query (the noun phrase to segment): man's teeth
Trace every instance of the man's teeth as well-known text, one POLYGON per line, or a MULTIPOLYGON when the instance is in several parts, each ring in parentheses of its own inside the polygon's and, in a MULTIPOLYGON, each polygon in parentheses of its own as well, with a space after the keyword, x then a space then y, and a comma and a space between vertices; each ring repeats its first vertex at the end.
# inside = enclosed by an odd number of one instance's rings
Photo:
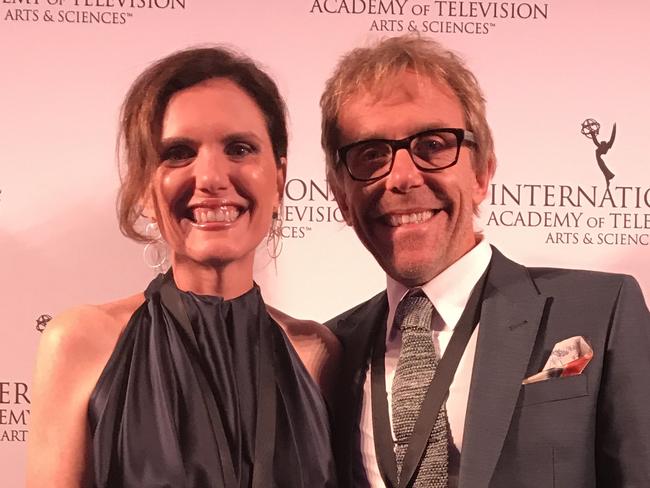
POLYGON ((193 209, 193 215, 194 219, 197 224, 203 224, 217 222, 234 222, 239 216, 241 211, 237 207, 229 206, 223 206, 216 208, 197 208, 193 209))
POLYGON ((389 224, 394 227, 407 224, 416 223, 421 223, 425 221, 430 219, 434 214, 434 212, 430 210, 425 211, 417 212, 407 214, 393 214, 389 215, 389 224))

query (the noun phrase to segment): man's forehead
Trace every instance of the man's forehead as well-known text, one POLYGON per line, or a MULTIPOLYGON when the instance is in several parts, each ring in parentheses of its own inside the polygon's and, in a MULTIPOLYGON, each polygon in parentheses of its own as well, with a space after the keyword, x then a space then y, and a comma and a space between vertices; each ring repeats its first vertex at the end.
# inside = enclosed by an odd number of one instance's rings
POLYGON ((339 111, 338 123, 342 144, 353 142, 357 140, 375 138, 399 138, 421 131, 439 127, 448 127, 450 123, 454 126, 462 126, 462 106, 456 95, 444 81, 439 81, 429 76, 407 71, 392 77, 385 77, 378 81, 363 84, 346 98, 339 111))
POLYGON ((357 87, 346 95, 341 106, 341 111, 345 110, 346 105, 365 103, 369 105, 379 103, 388 106, 399 104, 440 92, 448 96, 454 96, 453 92, 446 82, 432 75, 420 73, 412 70, 403 70, 395 73, 387 73, 382 76, 359 81, 357 87))

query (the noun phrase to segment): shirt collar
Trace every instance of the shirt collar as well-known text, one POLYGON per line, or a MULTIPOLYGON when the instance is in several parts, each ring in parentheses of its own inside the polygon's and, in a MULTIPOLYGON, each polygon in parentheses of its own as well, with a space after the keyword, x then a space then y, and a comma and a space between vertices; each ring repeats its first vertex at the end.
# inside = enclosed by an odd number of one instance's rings
MULTIPOLYGON (((492 254, 492 250, 486 239, 482 239, 475 247, 431 280, 420 287, 431 301, 442 320, 439 330, 453 330, 458 322, 466 305, 473 288, 489 265, 492 254)), ((410 289, 387 275, 387 291, 389 307, 387 339, 392 326, 396 307, 410 289)))

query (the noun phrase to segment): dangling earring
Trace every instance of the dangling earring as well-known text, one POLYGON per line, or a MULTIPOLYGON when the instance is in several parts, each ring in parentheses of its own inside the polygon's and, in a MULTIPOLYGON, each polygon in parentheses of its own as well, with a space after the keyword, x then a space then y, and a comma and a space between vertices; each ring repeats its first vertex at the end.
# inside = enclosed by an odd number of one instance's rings
POLYGON ((146 225, 144 233, 148 240, 148 241, 143 250, 143 258, 146 265, 152 269, 160 273, 164 273, 169 268, 168 254, 168 250, 165 242, 162 237, 157 222, 150 222, 146 225))
POLYGON ((281 204, 280 207, 275 209, 272 215, 272 221, 267 240, 267 250, 269 255, 272 259, 276 259, 280 255, 283 246, 282 237, 282 225, 281 204))

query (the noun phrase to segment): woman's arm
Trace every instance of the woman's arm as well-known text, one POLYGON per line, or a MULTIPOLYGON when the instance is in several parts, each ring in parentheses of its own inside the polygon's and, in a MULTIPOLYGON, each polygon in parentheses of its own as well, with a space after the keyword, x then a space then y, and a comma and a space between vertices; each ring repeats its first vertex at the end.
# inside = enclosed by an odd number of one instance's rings
POLYGON ((125 323, 123 311, 134 310, 132 305, 124 307, 128 300, 104 306, 84 306, 66 312, 49 322, 40 342, 32 387, 32 400, 28 441, 27 472, 27 488, 72 488, 92 486, 92 471, 90 441, 87 418, 89 397, 114 348, 118 337, 125 323))

